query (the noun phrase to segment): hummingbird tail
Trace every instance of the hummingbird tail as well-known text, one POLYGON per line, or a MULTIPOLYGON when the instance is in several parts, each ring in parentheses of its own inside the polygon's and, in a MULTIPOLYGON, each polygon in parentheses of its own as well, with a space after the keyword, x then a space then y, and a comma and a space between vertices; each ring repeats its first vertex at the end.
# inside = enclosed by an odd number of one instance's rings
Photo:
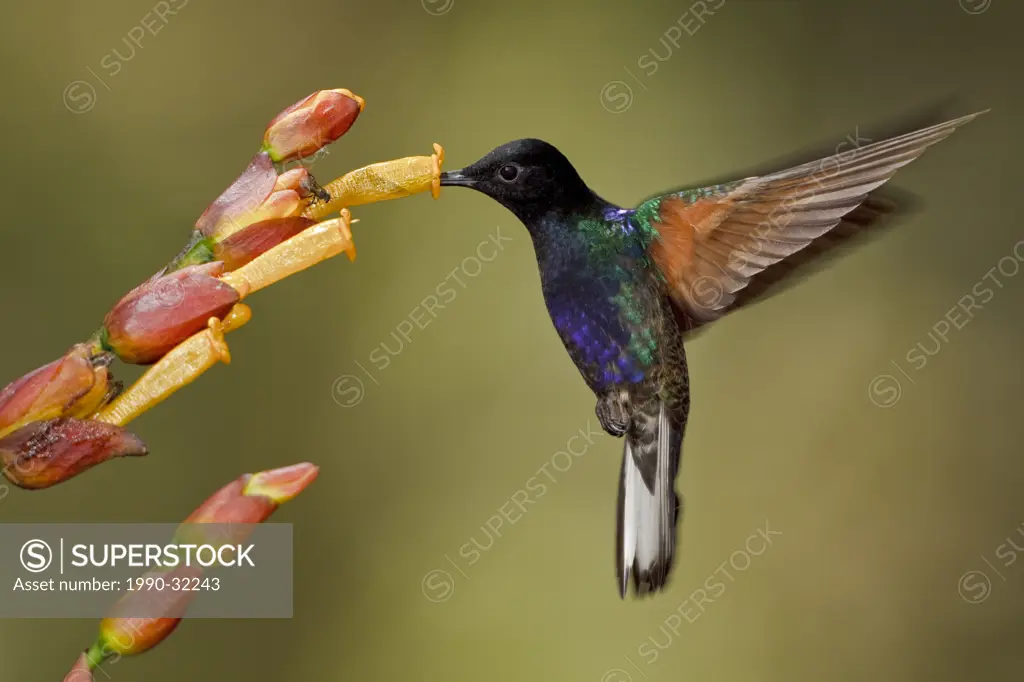
POLYGON ((625 597, 631 573, 638 596, 655 592, 665 587, 672 566, 676 539, 676 525, 682 503, 673 486, 678 473, 682 440, 682 425, 673 420, 665 404, 661 402, 657 415, 634 415, 632 426, 625 440, 618 500, 617 531, 617 569, 620 597, 625 597))

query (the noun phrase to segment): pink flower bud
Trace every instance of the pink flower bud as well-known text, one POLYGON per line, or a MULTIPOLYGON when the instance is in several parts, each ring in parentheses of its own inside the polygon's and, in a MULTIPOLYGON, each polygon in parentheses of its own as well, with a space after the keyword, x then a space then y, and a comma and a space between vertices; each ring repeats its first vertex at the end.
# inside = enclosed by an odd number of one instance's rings
POLYGON ((87 416, 100 407, 110 390, 110 374, 107 365, 111 357, 107 354, 93 355, 93 348, 87 344, 80 344, 75 346, 63 357, 28 374, 4 388, 0 395, 0 438, 31 422, 66 416, 87 416))
POLYGON ((265 132, 263 147, 274 162, 286 162, 309 156, 341 137, 353 124, 364 106, 364 101, 347 90, 335 89, 318 91, 283 111, 270 122, 265 132))
MULTIPOLYGON (((302 200, 308 193, 307 184, 313 179, 305 169, 294 169, 278 176, 266 151, 256 155, 245 171, 204 213, 196 223, 196 228, 203 236, 212 240, 215 246, 256 224, 274 220, 297 217, 303 205, 302 200)), ((234 270, 236 266, 226 263, 228 270, 234 270)))
POLYGON ((285 172, 278 176, 274 187, 274 191, 290 190, 298 191, 303 191, 306 185, 312 180, 312 176, 306 168, 298 167, 285 172))
POLYGON ((244 172, 212 203, 200 217, 194 227, 206 237, 216 238, 224 225, 235 230, 254 222, 247 217, 257 210, 274 190, 278 175, 267 152, 259 152, 251 161, 244 172))

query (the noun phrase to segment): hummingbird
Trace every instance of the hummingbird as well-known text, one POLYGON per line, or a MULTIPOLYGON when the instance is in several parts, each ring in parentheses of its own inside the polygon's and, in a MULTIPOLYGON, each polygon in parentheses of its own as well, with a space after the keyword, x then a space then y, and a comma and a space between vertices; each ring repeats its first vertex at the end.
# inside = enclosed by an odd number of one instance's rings
POLYGON ((625 597, 632 575, 635 595, 653 594, 666 586, 673 563, 682 500, 675 488, 691 397, 684 342, 704 326, 759 299, 770 288, 840 244, 876 225, 897 207, 877 191, 895 172, 981 112, 777 171, 708 186, 662 193, 629 209, 610 203, 591 190, 566 156, 552 145, 539 139, 519 139, 496 148, 471 165, 441 174, 440 185, 467 187, 487 195, 512 212, 527 229, 535 251, 544 301, 555 329, 569 355, 596 398, 595 412, 603 430, 624 440, 617 506, 616 569, 620 599, 625 597))

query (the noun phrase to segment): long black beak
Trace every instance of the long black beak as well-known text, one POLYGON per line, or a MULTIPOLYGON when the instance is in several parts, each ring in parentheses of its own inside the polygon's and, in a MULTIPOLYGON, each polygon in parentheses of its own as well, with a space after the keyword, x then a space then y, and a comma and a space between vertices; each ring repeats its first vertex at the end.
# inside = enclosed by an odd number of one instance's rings
POLYGON ((457 186, 472 187, 476 184, 475 180, 468 177, 463 173, 464 169, 445 172, 441 173, 440 184, 443 186, 457 186))

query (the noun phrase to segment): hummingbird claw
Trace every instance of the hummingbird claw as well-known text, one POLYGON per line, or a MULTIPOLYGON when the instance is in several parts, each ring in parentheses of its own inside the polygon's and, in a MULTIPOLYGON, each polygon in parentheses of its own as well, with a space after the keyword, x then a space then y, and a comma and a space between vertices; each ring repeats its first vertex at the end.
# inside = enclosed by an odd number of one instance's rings
POLYGON ((628 406, 628 397, 620 393, 609 393, 599 399, 595 407, 595 412, 603 429, 608 433, 616 437, 620 437, 624 435, 629 427, 630 421, 628 406))

